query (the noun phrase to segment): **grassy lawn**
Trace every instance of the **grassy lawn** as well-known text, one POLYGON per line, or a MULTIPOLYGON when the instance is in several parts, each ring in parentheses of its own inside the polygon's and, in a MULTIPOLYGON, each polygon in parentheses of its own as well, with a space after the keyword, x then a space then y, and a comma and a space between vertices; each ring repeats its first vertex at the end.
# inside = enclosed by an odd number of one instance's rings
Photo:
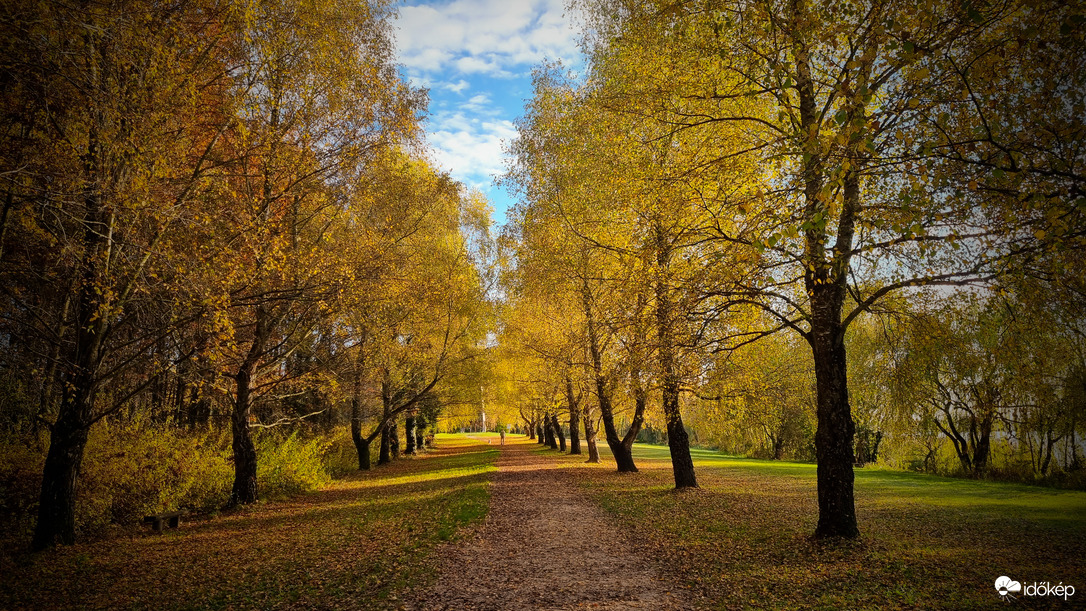
POLYGON ((617 474, 602 443, 603 465, 584 465, 584 456, 558 458, 574 467, 579 481, 631 536, 631 541, 681 583, 704 593, 716 609, 770 608, 777 609, 1008 608, 995 592, 994 579, 1005 574, 1025 585, 1044 581, 1074 585, 1078 592, 1066 603, 1056 598, 1017 598, 1013 608, 1086 608, 1086 493, 1020 485, 963 480, 871 468, 856 470, 857 512, 863 539, 856 543, 817 544, 808 540, 818 518, 814 464, 742 459, 700 449, 693 452, 700 489, 675 493, 667 447, 638 445, 633 452, 641 473, 617 474))
POLYGON ((438 435, 436 451, 337 480, 325 490, 286 501, 257 505, 209 519, 183 523, 180 529, 158 535, 141 531, 122 537, 76 545, 34 555, 0 556, 0 609, 109 608, 223 609, 321 608, 370 608, 387 606, 390 592, 428 582, 434 570, 430 552, 439 541, 455 538, 459 528, 483 518, 490 502, 487 483, 495 470, 496 448, 462 435, 438 435))

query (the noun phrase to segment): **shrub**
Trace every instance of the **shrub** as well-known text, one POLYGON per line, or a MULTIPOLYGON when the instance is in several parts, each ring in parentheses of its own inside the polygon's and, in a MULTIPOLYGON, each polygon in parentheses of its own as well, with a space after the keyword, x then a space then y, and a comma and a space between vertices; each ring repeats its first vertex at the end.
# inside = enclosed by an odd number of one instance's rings
MULTIPOLYGON (((189 432, 167 423, 156 423, 143 416, 133 420, 101 422, 91 429, 82 465, 77 492, 76 521, 80 535, 95 535, 111 524, 137 524, 145 515, 178 509, 201 513, 216 510, 228 503, 234 476, 229 430, 189 432)), ((331 475, 355 471, 358 462, 349 431, 343 428, 333 433, 313 436, 273 431, 256 433, 259 491, 263 498, 277 498, 314 490, 328 483, 331 475)), ((49 441, 26 434, 0 439, 0 538, 29 536, 36 516, 43 464, 49 441)))
POLYGON ((263 498, 277 498, 314 490, 330 482, 330 475, 322 459, 332 442, 332 438, 327 436, 302 437, 296 432, 289 435, 275 431, 268 431, 256 436, 255 441, 258 459, 258 489, 263 498))
POLYGON ((28 435, 0 440, 0 536, 25 536, 29 534, 33 523, 33 516, 37 509, 45 454, 42 450, 40 441, 28 435))
MULTIPOLYGON (((329 444, 322 458, 325 469, 330 476, 336 477, 358 471, 358 454, 348 428, 341 427, 335 432, 328 435, 329 444)), ((371 444, 371 454, 374 448, 375 444, 371 444)))
POLYGON ((229 462, 229 447, 225 435, 216 432, 186 433, 170 425, 137 420, 124 422, 104 422, 92 429, 85 454, 78 490, 77 524, 83 532, 95 532, 110 523, 126 524, 137 523, 144 515, 170 510, 208 511, 224 504, 228 498, 232 483, 232 468, 229 462))

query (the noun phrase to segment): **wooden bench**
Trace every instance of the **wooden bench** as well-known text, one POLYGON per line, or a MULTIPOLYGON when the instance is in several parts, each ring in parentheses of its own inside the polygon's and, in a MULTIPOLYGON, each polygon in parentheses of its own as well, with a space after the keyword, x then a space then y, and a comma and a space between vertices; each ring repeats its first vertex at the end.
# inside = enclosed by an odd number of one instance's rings
POLYGON ((158 514, 151 515, 143 517, 143 524, 150 524, 155 532, 162 532, 165 528, 178 528, 180 523, 180 517, 184 514, 181 512, 166 512, 158 514))

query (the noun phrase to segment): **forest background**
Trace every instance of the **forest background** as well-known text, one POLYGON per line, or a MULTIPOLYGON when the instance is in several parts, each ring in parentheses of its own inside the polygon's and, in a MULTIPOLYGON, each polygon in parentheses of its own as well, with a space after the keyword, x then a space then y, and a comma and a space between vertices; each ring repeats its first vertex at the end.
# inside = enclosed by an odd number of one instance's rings
POLYGON ((1082 487, 1086 417, 1084 128, 1083 7, 1066 2, 580 2, 588 66, 575 76, 556 63, 539 67, 504 179, 520 197, 503 230, 492 236, 488 203, 432 166, 419 136, 426 95, 400 79, 390 29, 391 7, 380 3, 186 2, 4 5, 3 64, 0 368, 0 505, 5 538, 40 549, 175 508, 204 513, 317 487, 334 475, 417 452, 430 432, 476 427, 530 432, 593 458, 600 429, 620 471, 635 471, 634 441, 667 442, 677 487, 697 486, 690 445, 771 458, 818 462, 819 536, 857 537, 852 471, 864 465, 1082 487))

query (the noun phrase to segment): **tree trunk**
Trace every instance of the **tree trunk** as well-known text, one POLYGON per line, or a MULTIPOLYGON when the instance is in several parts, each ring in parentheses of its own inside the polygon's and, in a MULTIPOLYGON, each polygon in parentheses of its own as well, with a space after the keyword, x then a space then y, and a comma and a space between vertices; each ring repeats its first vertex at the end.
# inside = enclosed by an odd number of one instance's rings
POLYGON ((359 468, 361 470, 368 470, 371 468, 370 447, 370 441, 362 436, 361 422, 360 397, 355 396, 352 400, 351 433, 356 450, 359 468))
POLYGON ((75 508, 78 480, 98 389, 98 374, 107 317, 102 310, 105 299, 100 280, 107 275, 112 233, 112 217, 103 207, 98 186, 98 147, 97 130, 91 127, 83 169, 86 179, 84 203, 86 207, 85 227, 82 242, 83 248, 75 316, 75 341, 68 370, 63 373, 61 387, 62 396, 56 421, 51 430, 50 443, 43 471, 37 523, 32 542, 33 550, 42 550, 55 544, 58 540, 67 545, 75 543, 75 508))
POLYGON ((424 450, 424 433, 427 426, 426 420, 421 416, 416 418, 415 437, 415 443, 416 451, 420 452, 424 450))
POLYGON ((814 357, 817 397, 817 427, 815 439, 817 463, 819 518, 815 533, 816 538, 833 537, 855 538, 859 535, 855 513, 854 493, 853 450, 854 425, 851 415, 848 393, 846 351, 844 343, 844 330, 839 323, 840 309, 817 298, 811 299, 815 310, 811 324, 810 339, 814 357))
POLYGON ((384 426, 381 427, 381 439, 378 465, 383 465, 391 463, 391 422, 386 422, 384 426))
POLYGON ((545 432, 542 422, 537 421, 536 425, 536 434, 537 442, 542 445, 546 445, 545 432))
POLYGON ((602 359, 599 346, 599 340, 591 303, 591 298, 586 282, 582 287, 582 305, 584 310, 589 339, 589 349, 597 394, 598 401, 604 426, 605 438, 616 462, 618 472, 637 472, 638 470, 632 458, 631 448, 623 444, 615 427, 611 402, 610 390, 602 368, 602 359))
POLYGON ((566 450, 566 440, 559 421, 558 420, 556 415, 552 414, 551 417, 551 425, 559 442, 559 447, 560 451, 565 452, 566 450))
POLYGON ((587 448, 589 457, 587 463, 599 463, 600 461, 597 443, 597 433, 592 420, 592 414, 585 414, 583 417, 587 448))
MULTIPOLYGON (((75 396, 66 397, 62 400, 60 416, 52 429, 49 449, 44 468, 37 523, 31 547, 37 552, 55 544, 58 539, 69 546, 75 542, 75 514, 76 486, 88 434, 88 427, 85 423, 90 413, 90 408, 82 394, 77 392, 75 396)), ((74 394, 66 390, 65 395, 74 394)))
MULTIPOLYGON (((816 83, 812 75, 810 54, 804 41, 797 36, 794 40, 796 89, 798 97, 801 133, 805 134, 801 165, 804 195, 803 217, 810 222, 804 232, 804 285, 809 301, 809 329, 805 336, 812 349, 815 369, 817 404, 816 452, 819 520, 814 534, 816 538, 837 537, 856 538, 859 534, 856 520, 854 499, 853 444, 855 431, 848 396, 846 351, 841 313, 845 297, 845 284, 850 266, 855 217, 859 208, 859 159, 853 159, 852 171, 845 171, 842 204, 838 213, 836 241, 828 253, 829 236, 826 222, 813 222, 818 218, 826 218, 830 211, 822 196, 825 179, 825 155, 818 136, 821 120, 816 99, 816 83)), ((798 24, 808 18, 802 5, 795 4, 793 17, 798 24)))
POLYGON ((556 450, 558 449, 555 433, 552 423, 552 418, 547 415, 544 415, 543 420, 544 435, 545 445, 550 448, 556 450))
POLYGON ((405 449, 404 453, 407 455, 415 455, 415 417, 409 413, 405 418, 405 449))
POLYGON ((571 379, 566 375, 565 379, 567 403, 569 407, 570 449, 570 455, 581 455, 581 447, 578 427, 581 419, 580 414, 579 399, 574 396, 571 379))
POLYGON ((668 437, 668 445, 672 461, 675 489, 697 487, 687 433, 682 422, 679 399, 679 381, 675 357, 675 349, 672 328, 672 307, 669 273, 671 247, 667 240, 663 229, 658 223, 656 229, 657 274, 655 291, 657 332, 657 356, 660 368, 662 401, 668 437))
POLYGON ((271 333, 269 315, 263 306, 257 306, 255 313, 255 324, 253 339, 245 359, 234 376, 236 385, 236 396, 231 420, 232 426, 232 445, 235 470, 235 477, 229 506, 254 503, 257 499, 257 457, 249 426, 249 418, 252 401, 251 393, 252 385, 252 376, 263 353, 265 344, 271 333))
POLYGON ((398 424, 394 417, 390 422, 388 427, 390 440, 389 441, 391 454, 393 459, 398 459, 400 456, 400 446, 398 424))
POLYGON ((237 392, 232 418, 232 445, 235 468, 235 476, 229 505, 250 504, 257 500, 257 457, 248 422, 251 404, 251 385, 252 365, 245 364, 235 376, 237 392))

